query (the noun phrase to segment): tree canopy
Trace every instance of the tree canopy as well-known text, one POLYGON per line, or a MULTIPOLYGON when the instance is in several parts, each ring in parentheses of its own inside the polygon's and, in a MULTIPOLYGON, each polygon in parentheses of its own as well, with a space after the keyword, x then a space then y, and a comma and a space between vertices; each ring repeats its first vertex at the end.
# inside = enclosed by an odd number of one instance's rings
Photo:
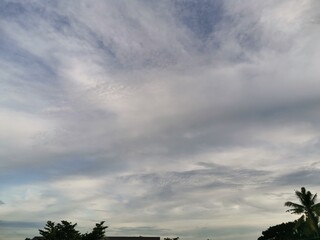
POLYGON ((298 240, 305 236, 303 234, 301 230, 302 229, 297 228, 297 222, 286 222, 288 223, 284 223, 277 225, 269 227, 268 229, 262 232, 262 236, 257 239, 259 240, 298 240))
POLYGON ((298 214, 302 216, 294 222, 289 222, 269 227, 268 229, 262 232, 262 236, 257 239, 260 240, 296 240, 315 239, 320 240, 319 218, 320 214, 320 203, 316 203, 317 199, 317 194, 313 194, 304 187, 302 187, 300 191, 295 191, 295 194, 299 201, 299 203, 290 202, 290 201, 285 202, 285 206, 291 208, 286 211, 294 214, 298 214))
POLYGON ((313 194, 309 191, 308 191, 303 187, 302 186, 301 191, 295 191, 295 194, 298 199, 300 203, 301 204, 290 202, 291 201, 285 202, 285 206, 290 207, 292 207, 286 212, 290 212, 293 214, 301 214, 303 215, 299 218, 298 223, 303 224, 301 223, 306 223, 305 230, 306 231, 311 235, 313 234, 319 238, 320 236, 319 223, 320 203, 316 203, 317 198, 317 194, 313 194))
MULTIPOLYGON (((77 223, 74 224, 70 222, 62 220, 61 223, 57 223, 48 220, 44 228, 45 229, 39 229, 39 232, 42 237, 41 239, 46 240, 101 240, 105 238, 105 232, 108 227, 109 226, 104 226, 104 221, 99 222, 101 223, 96 223, 96 224, 92 231, 88 233, 82 234, 77 230, 76 229, 77 223)), ((29 238, 26 238, 26 240, 29 240, 29 238)))

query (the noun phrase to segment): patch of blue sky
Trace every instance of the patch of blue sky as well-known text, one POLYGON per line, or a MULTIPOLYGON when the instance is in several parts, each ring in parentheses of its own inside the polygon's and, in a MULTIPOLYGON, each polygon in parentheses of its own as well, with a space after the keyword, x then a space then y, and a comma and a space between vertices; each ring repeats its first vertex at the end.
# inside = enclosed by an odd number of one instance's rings
MULTIPOLYGON (((57 159, 51 159, 51 163, 40 163, 29 165, 25 165, 20 167, 13 170, 6 170, 6 172, 2 172, 0 176, 1 186, 0 191, 10 187, 40 182, 44 182, 49 181, 53 179, 58 179, 63 176, 81 175, 81 174, 90 172, 90 166, 93 167, 94 163, 84 158, 78 157, 80 158, 64 159, 62 160, 57 157, 57 159)), ((4 201, 7 199, 3 196, 2 200, 4 201)))
POLYGON ((201 39, 206 39, 211 36, 211 35, 216 29, 223 18, 223 7, 221 1, 212 1, 206 0, 201 2, 197 1, 175 1, 175 10, 177 14, 178 19, 192 31, 195 35, 201 39))
POLYGON ((223 18, 223 27, 226 32, 229 28, 229 37, 233 37, 234 39, 244 50, 254 52, 261 50, 264 47, 266 47, 263 41, 264 38, 260 23, 259 15, 255 16, 251 16, 250 20, 246 18, 249 18, 243 13, 226 13, 223 18))
POLYGON ((1 107, 12 108, 18 110, 31 111, 35 111, 38 105, 41 109, 46 103, 44 102, 53 101, 55 98, 54 89, 58 90, 59 83, 58 82, 56 72, 52 63, 48 63, 41 58, 22 48, 12 39, 5 34, 1 34, 0 41, 1 65, 10 67, 4 68, 1 78, 2 83, 1 84, 2 87, 0 91, 4 97, 0 98, 0 103, 1 107), (16 98, 17 94, 21 97, 16 98), (36 91, 36 95, 32 94, 36 91))
POLYGON ((214 35, 215 31, 218 30, 220 24, 224 17, 223 2, 219 0, 215 1, 206 0, 201 2, 193 0, 189 1, 180 1, 176 0, 174 3, 174 7, 176 14, 177 20, 184 26, 194 34, 194 36, 204 43, 210 38, 214 35))
MULTIPOLYGON (((45 60, 23 48, 13 39, 8 36, 2 32, 0 39, 0 44, 1 58, 5 61, 14 65, 22 71, 24 76, 20 76, 20 81, 38 81, 54 84, 56 79, 56 73, 53 67, 54 65, 51 63, 47 63, 45 60)), ((15 79, 9 79, 13 81, 15 79)))
POLYGON ((38 4, 34 4, 30 3, 26 4, 15 2, 5 2, 0 5, 0 16, 8 20, 14 21, 18 23, 27 28, 31 28, 35 27, 34 23, 36 23, 39 18, 48 22, 53 27, 57 30, 61 30, 65 27, 67 27, 71 24, 69 18, 54 11, 48 11, 48 9, 38 4))
POLYGON ((79 39, 85 41, 97 52, 104 62, 108 67, 109 68, 113 68, 117 69, 123 67, 116 55, 116 47, 117 43, 114 42, 106 37, 100 36, 86 25, 75 20, 74 20, 72 25, 71 25, 73 37, 76 39, 79 39))
POLYGON ((250 61, 250 53, 260 51, 264 44, 262 41, 261 30, 259 31, 258 19, 253 18, 252 21, 247 22, 243 20, 246 16, 239 14, 231 14, 225 9, 224 2, 219 0, 215 1, 206 0, 201 2, 193 0, 187 1, 180 1, 176 0, 174 3, 177 20, 183 26, 191 32, 194 38, 194 43, 193 47, 198 51, 214 54, 217 51, 224 45, 226 40, 235 41, 239 46, 239 50, 225 55, 228 61, 233 62, 245 62, 250 61))
POLYGON ((93 170, 96 170, 98 163, 98 161, 87 156, 85 156, 75 155, 71 156, 67 155, 69 156, 64 156, 59 159, 52 161, 47 171, 48 177, 57 177, 69 175, 69 176, 74 175, 81 175, 85 173, 87 174, 93 170))
POLYGON ((26 11, 25 7, 20 3, 16 2, 14 2, 2 1, 0 4, 0 16, 6 18, 13 18, 20 15, 25 13, 26 11))
MULTIPOLYGON (((5 188, 9 188, 13 186, 17 186, 41 181, 43 182, 47 177, 47 173, 44 169, 40 169, 35 165, 31 166, 25 166, 12 170, 8 169, 4 172, 1 172, 0 179, 1 183, 0 190, 4 190, 5 188)), ((2 200, 6 201, 5 200, 5 196, 4 195, 2 200)))
POLYGON ((143 54, 135 53, 128 54, 126 58, 121 59, 119 67, 119 70, 123 71, 140 70, 146 69, 161 68, 159 69, 164 68, 163 69, 168 67, 173 66, 177 63, 178 60, 177 60, 176 56, 166 49, 159 49, 157 50, 151 50, 147 53, 143 54))

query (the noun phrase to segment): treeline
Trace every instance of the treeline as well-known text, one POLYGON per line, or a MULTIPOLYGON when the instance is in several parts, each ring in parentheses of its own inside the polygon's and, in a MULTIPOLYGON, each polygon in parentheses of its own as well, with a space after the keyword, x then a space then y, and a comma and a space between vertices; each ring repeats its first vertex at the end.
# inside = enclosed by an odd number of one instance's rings
MULTIPOLYGON (((104 225, 104 221, 97 223, 91 232, 82 234, 76 229, 77 223, 73 224, 74 223, 62 220, 61 223, 57 223, 48 220, 44 228, 45 229, 39 229, 39 234, 42 236, 38 236, 31 238, 33 239, 27 238, 24 240, 105 240, 109 238, 105 234, 108 227, 104 225)), ((179 240, 179 237, 171 238, 168 237, 163 240, 179 240)), ((139 239, 151 239, 147 237, 145 238, 139 237, 139 239)))
POLYGON ((283 223, 281 224, 269 227, 268 229, 262 232, 262 236, 259 237, 258 240, 319 240, 320 238, 319 218, 320 216, 320 203, 316 203, 317 199, 317 194, 312 194, 309 190, 308 192, 303 186, 300 191, 295 191, 295 194, 299 201, 299 203, 289 202, 285 202, 285 206, 291 208, 286 211, 294 214, 301 215, 300 218, 292 222, 283 223))
POLYGON ((106 238, 105 233, 105 232, 108 227, 109 226, 104 226, 104 221, 97 223, 91 232, 83 234, 80 233, 76 228, 77 223, 73 224, 71 222, 65 221, 60 221, 62 222, 57 224, 49 220, 43 230, 39 230, 41 237, 27 238, 24 240, 34 240, 38 239, 45 240, 102 240, 106 238))
MULTIPOLYGON (((286 211, 294 214, 301 215, 300 218, 292 222, 283 223, 273 226, 262 232, 262 236, 259 237, 258 240, 320 240, 320 230, 319 226, 320 212, 320 203, 317 203, 317 194, 313 194, 302 186, 301 191, 295 191, 295 194, 299 201, 298 203, 290 202, 285 202, 285 206, 290 208, 286 211)), ((77 225, 67 221, 61 221, 61 223, 55 223, 51 221, 48 221, 43 229, 39 230, 41 237, 34 237, 33 239, 27 238, 24 240, 39 240, 37 239, 46 240, 103 240, 108 238, 105 235, 106 229, 109 227, 104 225, 104 221, 97 223, 91 232, 81 234, 76 228, 77 225)), ((166 238, 163 240, 179 240, 178 236, 177 238, 166 238)))

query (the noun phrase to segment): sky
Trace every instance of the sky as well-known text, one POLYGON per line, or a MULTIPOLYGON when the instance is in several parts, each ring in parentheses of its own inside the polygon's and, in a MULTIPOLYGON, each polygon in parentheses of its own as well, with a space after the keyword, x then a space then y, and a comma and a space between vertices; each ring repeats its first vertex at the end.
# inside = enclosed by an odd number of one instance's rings
POLYGON ((2 0, 0 7, 0 240, 19 240, 35 236, 48 220, 55 221, 66 220, 78 223, 78 230, 85 232, 90 230, 96 222, 105 221, 108 226, 107 235, 157 236, 199 240, 255 240, 267 227, 299 218, 286 212, 284 201, 295 201, 294 191, 304 186, 313 193, 320 192, 320 13, 320 2, 316 0, 285 0, 281 1, 231 0, 194 1, 190 0, 120 0, 96 1, 74 0, 68 1, 2 0))

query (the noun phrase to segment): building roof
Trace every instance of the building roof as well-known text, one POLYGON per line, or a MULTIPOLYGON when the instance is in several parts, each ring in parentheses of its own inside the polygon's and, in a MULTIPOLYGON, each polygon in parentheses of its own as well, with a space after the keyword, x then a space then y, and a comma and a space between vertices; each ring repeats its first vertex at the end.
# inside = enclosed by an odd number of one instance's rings
POLYGON ((110 240, 160 240, 160 237, 153 237, 137 236, 107 236, 107 239, 110 240))

